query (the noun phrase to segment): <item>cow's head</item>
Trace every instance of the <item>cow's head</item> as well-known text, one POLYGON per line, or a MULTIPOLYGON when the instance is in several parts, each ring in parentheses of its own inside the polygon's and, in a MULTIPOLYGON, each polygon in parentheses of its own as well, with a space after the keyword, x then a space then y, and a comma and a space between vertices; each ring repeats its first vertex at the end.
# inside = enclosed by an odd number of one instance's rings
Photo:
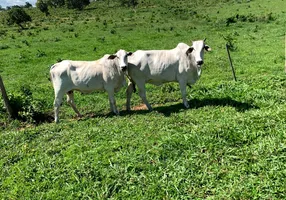
POLYGON ((119 61, 119 66, 121 69, 121 70, 125 71, 127 69, 128 61, 127 57, 133 54, 131 53, 133 52, 127 52, 124 50, 121 50, 117 51, 117 53, 109 56, 108 59, 113 59, 117 58, 119 61))
POLYGON ((205 43, 206 39, 202 40, 194 41, 193 40, 192 45, 187 51, 186 54, 189 56, 191 54, 193 58, 195 63, 198 66, 200 66, 205 62, 203 61, 204 57, 204 50, 209 51, 211 51, 211 48, 207 45, 205 43))

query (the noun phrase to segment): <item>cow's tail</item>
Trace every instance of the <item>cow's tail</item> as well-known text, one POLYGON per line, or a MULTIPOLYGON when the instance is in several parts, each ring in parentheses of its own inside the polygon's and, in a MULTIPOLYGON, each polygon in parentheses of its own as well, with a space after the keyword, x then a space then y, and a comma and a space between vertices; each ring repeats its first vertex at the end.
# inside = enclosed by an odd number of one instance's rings
POLYGON ((128 79, 128 89, 131 84, 132 86, 132 90, 134 94, 136 91, 136 86, 135 88, 136 84, 135 83, 131 78, 127 77, 128 79))
POLYGON ((132 79, 131 81, 133 88, 133 93, 137 92, 136 91, 136 85, 134 81, 132 79))
POLYGON ((57 64, 54 64, 50 66, 50 74, 49 72, 50 75, 48 79, 49 79, 49 81, 53 82, 53 74, 52 76, 53 72, 52 74, 52 69, 54 69, 56 65, 57 64))
POLYGON ((134 81, 132 79, 128 74, 129 73, 125 72, 125 76, 126 76, 129 82, 128 84, 128 86, 130 82, 131 83, 133 88, 133 93, 137 92, 136 91, 136 86, 135 88, 136 85, 134 81))

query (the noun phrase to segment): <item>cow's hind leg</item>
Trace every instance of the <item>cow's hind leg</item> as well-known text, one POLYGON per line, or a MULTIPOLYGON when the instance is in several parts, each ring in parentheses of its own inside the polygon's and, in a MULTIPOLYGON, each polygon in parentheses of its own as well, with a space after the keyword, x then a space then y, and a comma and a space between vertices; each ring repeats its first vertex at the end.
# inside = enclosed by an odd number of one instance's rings
POLYGON ((82 117, 82 116, 76 107, 75 103, 74 102, 74 95, 73 91, 69 91, 67 94, 67 102, 73 109, 76 113, 77 113, 78 117, 82 117))
POLYGON ((117 115, 119 115, 119 111, 117 110, 116 101, 114 95, 114 89, 110 89, 112 90, 107 90, 108 95, 109 99, 110 107, 111 111, 117 115))
POLYGON ((54 119, 57 124, 59 121, 59 111, 62 101, 64 95, 65 94, 60 91, 56 91, 58 92, 55 92, 54 107, 54 114, 55 118, 54 119))
POLYGON ((187 108, 189 108, 190 107, 186 97, 187 96, 186 89, 187 83, 184 81, 180 81, 182 82, 179 82, 181 92, 184 106, 187 108))
POLYGON ((146 94, 145 83, 137 83, 138 88, 139 92, 139 94, 144 103, 147 107, 149 111, 152 111, 152 108, 148 101, 146 97, 146 94))

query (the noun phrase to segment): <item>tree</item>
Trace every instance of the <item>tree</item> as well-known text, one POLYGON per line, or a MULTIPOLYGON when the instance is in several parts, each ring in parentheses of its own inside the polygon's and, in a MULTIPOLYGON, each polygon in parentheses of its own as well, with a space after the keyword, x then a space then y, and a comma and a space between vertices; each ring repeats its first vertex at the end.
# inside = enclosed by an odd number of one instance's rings
POLYGON ((31 8, 32 6, 33 5, 28 2, 26 2, 24 6, 24 8, 31 8))
POLYGON ((9 25, 16 24, 19 26, 23 29, 25 28, 22 25, 22 23, 24 23, 32 21, 31 17, 26 13, 22 7, 17 7, 16 6, 12 7, 9 11, 8 9, 8 17, 7 22, 9 25))
POLYGON ((133 6, 134 7, 138 4, 138 0, 120 0, 120 1, 122 5, 127 5, 128 7, 133 6))
POLYGON ((46 14, 47 17, 50 13, 49 12, 48 6, 48 3, 42 0, 38 0, 36 3, 36 7, 42 12, 46 14))
POLYGON ((67 8, 72 9, 77 9, 81 10, 86 6, 90 4, 90 1, 88 0, 65 0, 65 5, 66 3, 67 8))
POLYGON ((61 7, 65 5, 65 0, 49 0, 48 3, 49 6, 57 8, 55 7, 61 7))

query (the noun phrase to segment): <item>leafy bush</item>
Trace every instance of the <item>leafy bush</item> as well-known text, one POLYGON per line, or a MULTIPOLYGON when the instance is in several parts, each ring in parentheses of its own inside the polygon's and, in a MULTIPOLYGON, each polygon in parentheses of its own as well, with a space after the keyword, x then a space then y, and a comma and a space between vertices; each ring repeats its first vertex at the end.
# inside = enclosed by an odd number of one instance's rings
POLYGON ((46 53, 40 50, 37 50, 37 52, 36 56, 40 58, 41 57, 47 56, 46 55, 46 53))
POLYGON ((31 16, 26 13, 22 7, 14 7, 8 11, 8 17, 7 21, 8 25, 16 24, 22 28, 23 30, 24 28, 24 26, 23 28, 22 23, 24 23, 32 21, 31 16))
POLYGON ((2 36, 6 36, 7 32, 7 30, 0 30, 0 38, 2 36))
POLYGON ((44 107, 43 103, 39 100, 34 99, 31 91, 29 87, 30 86, 22 86, 20 89, 20 93, 18 94, 8 94, 10 105, 12 108, 16 118, 20 120, 29 122, 34 123, 43 119, 44 113, 43 114, 44 107))
POLYGON ((226 42, 226 44, 227 44, 230 51, 235 51, 237 48, 234 43, 235 42, 235 38, 230 34, 226 35, 228 36, 223 36, 223 37, 226 42))
POLYGON ((276 19, 273 15, 273 13, 271 12, 265 15, 260 16, 256 16, 252 14, 244 15, 237 14, 234 16, 233 16, 226 18, 226 26, 228 26, 233 23, 242 22, 254 22, 258 21, 261 22, 265 22, 269 23, 271 21, 275 21, 276 19))
POLYGON ((72 9, 77 9, 81 10, 86 6, 90 4, 90 1, 88 0, 65 0, 65 5, 66 3, 67 8, 72 9))
POLYGON ((64 6, 65 2, 65 0, 50 0, 48 1, 50 6, 55 7, 60 7, 64 6))
POLYGON ((5 44, 1 45, 3 44, 0 45, 0 50, 8 49, 9 47, 9 46, 5 44))
POLYGON ((121 4, 123 5, 127 5, 129 7, 133 6, 134 7, 138 4, 138 0, 120 0, 121 4))
POLYGON ((48 3, 42 0, 38 0, 36 4, 36 6, 41 12, 45 13, 46 17, 47 16, 50 14, 49 11, 48 7, 48 3))

